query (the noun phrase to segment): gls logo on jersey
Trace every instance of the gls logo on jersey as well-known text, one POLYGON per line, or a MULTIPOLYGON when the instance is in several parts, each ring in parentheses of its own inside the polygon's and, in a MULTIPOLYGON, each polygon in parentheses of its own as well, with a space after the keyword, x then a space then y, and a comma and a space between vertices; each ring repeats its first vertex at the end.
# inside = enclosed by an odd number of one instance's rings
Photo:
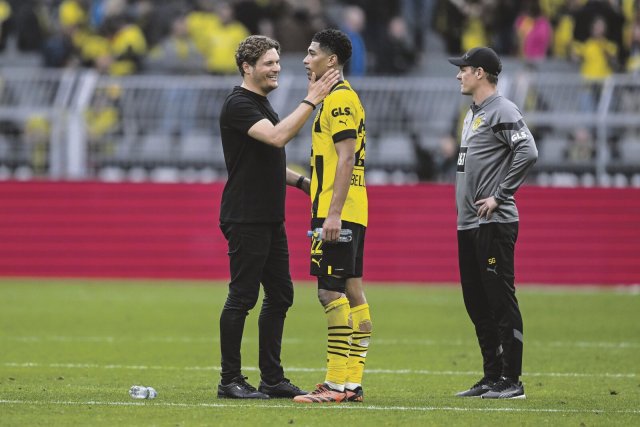
POLYGON ((331 114, 334 117, 342 116, 346 116, 351 115, 351 112, 349 107, 344 107, 344 109, 341 107, 336 108, 332 109, 331 114))
POLYGON ((522 131, 521 132, 517 132, 515 133, 511 136, 511 140, 512 142, 516 142, 528 138, 528 134, 526 132, 522 131))

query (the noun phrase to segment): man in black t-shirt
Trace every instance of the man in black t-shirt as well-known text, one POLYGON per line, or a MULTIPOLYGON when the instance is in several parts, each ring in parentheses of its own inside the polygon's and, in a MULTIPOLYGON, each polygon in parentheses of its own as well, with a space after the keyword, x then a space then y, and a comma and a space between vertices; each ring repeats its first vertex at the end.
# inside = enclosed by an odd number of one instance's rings
POLYGON ((218 387, 218 397, 263 399, 271 397, 292 397, 305 393, 286 379, 280 361, 282 334, 286 314, 293 301, 293 286, 290 275, 288 247, 284 224, 284 214, 286 185, 296 186, 309 195, 310 180, 286 168, 285 146, 302 127, 313 111, 338 81, 338 73, 331 73, 316 81, 315 74, 310 80, 307 95, 293 112, 281 121, 266 96, 278 87, 280 43, 265 36, 251 36, 241 42, 236 52, 236 62, 243 80, 241 85, 235 87, 224 103, 220 117, 221 136, 228 177, 222 196, 220 218, 220 227, 228 242, 231 278, 228 296, 220 317, 221 368, 221 381, 218 387), (261 380, 258 390, 251 386, 241 372, 241 343, 246 315, 256 305, 261 283, 265 294, 259 318, 259 364, 261 380))

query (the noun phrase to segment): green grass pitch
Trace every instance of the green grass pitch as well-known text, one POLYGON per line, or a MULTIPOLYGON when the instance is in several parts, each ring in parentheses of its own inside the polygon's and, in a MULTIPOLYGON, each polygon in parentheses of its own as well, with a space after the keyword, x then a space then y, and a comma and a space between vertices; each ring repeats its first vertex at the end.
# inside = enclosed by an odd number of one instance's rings
MULTIPOLYGON (((0 426, 63 425, 227 426, 232 425, 369 426, 386 425, 483 426, 507 425, 550 426, 640 425, 640 295, 636 288, 581 288, 521 286, 518 292, 525 323, 524 380, 527 400, 497 401, 455 398, 454 393, 472 384, 481 376, 480 353, 457 286, 367 285, 374 327, 364 383, 366 401, 361 404, 299 405, 283 399, 255 402, 224 400, 214 396, 219 374, 218 318, 226 296, 225 283, 161 281, 19 280, 0 280, 0 426), (154 400, 136 401, 126 393, 133 384, 152 385, 160 395, 154 400)), ((312 283, 296 283, 296 300, 286 322, 282 356, 287 376, 303 388, 311 388, 324 378, 326 323, 312 283)), ((247 319, 243 344, 243 365, 250 382, 257 386, 257 307, 247 319)))

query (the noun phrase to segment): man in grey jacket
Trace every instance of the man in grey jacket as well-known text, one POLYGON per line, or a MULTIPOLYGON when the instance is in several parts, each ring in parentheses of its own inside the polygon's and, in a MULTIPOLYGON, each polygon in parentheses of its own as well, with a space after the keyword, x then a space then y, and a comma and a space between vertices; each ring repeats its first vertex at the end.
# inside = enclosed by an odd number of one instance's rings
POLYGON ((473 103, 465 116, 456 173, 456 194, 459 265, 464 303, 475 328, 483 359, 484 377, 470 388, 457 394, 462 397, 503 398, 525 398, 524 388, 519 379, 522 367, 523 341, 523 323, 515 292, 514 275, 514 251, 517 238, 519 219, 514 196, 537 159, 537 149, 534 140, 517 106, 497 92, 498 75, 502 68, 501 60, 491 48, 480 47, 471 49, 460 58, 450 58, 449 62, 459 67, 457 77, 461 85, 461 93, 472 97, 473 103))

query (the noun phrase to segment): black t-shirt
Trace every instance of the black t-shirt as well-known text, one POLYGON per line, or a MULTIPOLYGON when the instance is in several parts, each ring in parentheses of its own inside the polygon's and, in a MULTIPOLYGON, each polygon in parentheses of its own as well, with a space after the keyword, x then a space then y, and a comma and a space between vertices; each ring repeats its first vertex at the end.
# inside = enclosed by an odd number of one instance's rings
POLYGON ((267 98, 240 87, 236 86, 226 99, 220 115, 220 126, 223 149, 228 175, 228 179, 223 192, 221 204, 220 221, 234 223, 268 223, 284 221, 286 185, 286 158, 285 149, 271 146, 250 137, 247 132, 254 124, 265 118, 275 125, 279 122, 278 115, 273 109, 267 98))

